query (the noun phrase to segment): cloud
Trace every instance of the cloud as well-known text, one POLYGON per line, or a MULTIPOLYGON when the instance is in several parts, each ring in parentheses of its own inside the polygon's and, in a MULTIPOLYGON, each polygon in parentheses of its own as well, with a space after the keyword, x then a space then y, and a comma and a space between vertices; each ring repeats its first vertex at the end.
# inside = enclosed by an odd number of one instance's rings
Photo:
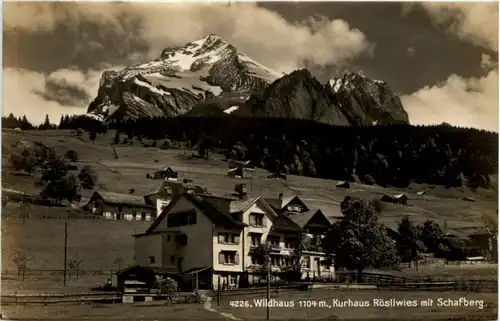
POLYGON ((412 124, 421 124, 425 125, 434 124, 445 122, 458 126, 480 128, 498 132, 498 99, 499 91, 498 70, 491 70, 486 76, 479 78, 465 78, 455 75, 451 75, 443 85, 427 86, 409 95, 402 96, 401 98, 403 105, 407 111, 412 124))
MULTIPOLYGON (((103 39, 90 41, 82 41, 79 47, 106 48, 105 30, 113 29, 112 35, 123 35, 122 43, 109 50, 119 50, 130 47, 123 44, 137 36, 148 44, 149 48, 148 58, 158 57, 162 49, 168 46, 182 45, 192 40, 199 39, 210 33, 214 33, 224 38, 254 59, 278 71, 287 72, 302 67, 305 60, 317 65, 341 64, 363 53, 371 52, 372 47, 362 32, 352 28, 343 20, 327 20, 323 18, 310 19, 301 23, 292 24, 275 12, 258 6, 253 3, 220 4, 142 3, 4 3, 4 30, 23 30, 31 32, 52 32, 57 26, 64 25, 79 31, 79 25, 85 22, 92 22, 103 27, 103 39), (131 35, 129 39, 124 35, 131 35)), ((130 51, 130 55, 137 54, 130 51)))
POLYGON ((72 115, 85 113, 89 102, 93 96, 97 93, 100 77, 103 70, 83 72, 71 69, 64 69, 58 70, 48 75, 28 70, 13 68, 7 68, 3 70, 3 96, 2 106, 4 115, 11 113, 18 116, 22 115, 26 115, 29 121, 35 124, 42 123, 46 113, 53 123, 58 123, 61 114, 65 114, 72 115))
POLYGON ((499 68, 498 67, 498 62, 492 61, 492 59, 490 55, 486 54, 483 53, 481 56, 481 61, 480 65, 482 69, 490 70, 499 68))
MULTIPOLYGON (((493 61, 490 55, 482 53, 480 65, 482 69, 488 70, 488 74, 478 78, 465 78, 452 73, 443 84, 424 87, 411 94, 400 97, 402 102, 413 124, 438 124, 444 122, 463 127, 471 127, 498 131, 499 76, 498 71, 498 62, 493 61)), ((494 52, 498 52, 498 3, 493 3, 420 2, 422 3, 406 3, 403 8, 403 15, 418 7, 422 7, 437 25, 444 28, 462 39, 494 52)))
POLYGON ((406 12, 415 6, 421 6, 427 12, 437 25, 445 26, 449 31, 454 33, 463 39, 498 53, 498 23, 499 19, 498 10, 498 3, 494 2, 455 3, 451 2, 422 2, 417 4, 406 4, 404 11, 406 12))

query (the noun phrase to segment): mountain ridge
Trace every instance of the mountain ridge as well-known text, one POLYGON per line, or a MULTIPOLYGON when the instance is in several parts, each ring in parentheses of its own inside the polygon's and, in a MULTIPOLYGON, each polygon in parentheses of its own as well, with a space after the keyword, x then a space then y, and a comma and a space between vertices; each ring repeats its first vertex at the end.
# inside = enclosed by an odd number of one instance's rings
POLYGON ((97 96, 89 105, 88 115, 104 120, 149 117, 168 117, 186 114, 191 115, 220 114, 235 116, 276 117, 312 120, 334 125, 382 125, 396 122, 409 123, 408 116, 399 99, 385 82, 364 77, 353 72, 338 78, 333 78, 323 85, 305 68, 283 75, 261 64, 244 54, 231 44, 213 33, 203 38, 189 42, 183 46, 165 48, 158 58, 117 71, 105 71, 101 78, 97 96))

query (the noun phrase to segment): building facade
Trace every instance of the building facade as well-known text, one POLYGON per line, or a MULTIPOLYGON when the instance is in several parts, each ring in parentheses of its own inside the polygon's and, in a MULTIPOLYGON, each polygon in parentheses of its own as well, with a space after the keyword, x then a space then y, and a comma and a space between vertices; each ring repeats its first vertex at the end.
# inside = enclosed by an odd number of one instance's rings
POLYGON ((104 191, 96 191, 94 193, 86 206, 94 215, 101 215, 107 219, 116 220, 143 220, 148 221, 156 219, 156 207, 147 204, 144 197, 127 194, 123 194, 104 191))
MULTIPOLYGON (((175 266, 185 275, 192 271, 205 271, 197 275, 196 284, 214 289, 238 287, 244 280, 248 280, 248 274, 262 272, 262 261, 257 250, 263 244, 269 244, 270 269, 274 272, 283 272, 301 265, 297 256, 301 248, 302 229, 288 217, 277 212, 262 197, 253 197, 240 199, 220 197, 211 195, 182 192, 171 201, 145 233, 135 236, 135 259, 137 265, 154 267, 161 266, 175 266)), ((303 257, 312 263, 303 264, 304 268, 314 274, 318 271, 322 272, 319 259, 324 260, 325 254, 306 250, 303 257)))

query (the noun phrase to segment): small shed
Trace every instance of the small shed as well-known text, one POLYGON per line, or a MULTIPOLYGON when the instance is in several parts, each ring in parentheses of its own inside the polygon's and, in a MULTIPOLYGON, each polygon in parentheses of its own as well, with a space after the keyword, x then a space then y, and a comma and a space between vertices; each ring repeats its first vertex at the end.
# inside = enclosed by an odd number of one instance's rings
POLYGON ((155 286, 156 280, 156 276, 178 278, 180 275, 176 267, 148 267, 136 265, 125 269, 117 273, 117 290, 122 293, 127 292, 141 293, 150 292, 155 286))
POLYGON ((404 194, 399 194, 395 195, 385 195, 379 200, 382 202, 391 203, 395 204, 406 205, 408 200, 408 197, 404 194))
POLYGON ((234 168, 233 168, 228 171, 228 175, 229 177, 238 178, 243 178, 244 176, 244 172, 243 167, 239 166, 234 168))
POLYGON ((170 167, 162 168, 164 169, 159 169, 153 173, 152 177, 154 178, 152 179, 174 179, 174 180, 178 178, 178 173, 179 171, 174 168, 169 166, 170 167))
POLYGON ((350 183, 347 181, 339 181, 336 185, 337 188, 345 188, 349 189, 350 187, 350 183))

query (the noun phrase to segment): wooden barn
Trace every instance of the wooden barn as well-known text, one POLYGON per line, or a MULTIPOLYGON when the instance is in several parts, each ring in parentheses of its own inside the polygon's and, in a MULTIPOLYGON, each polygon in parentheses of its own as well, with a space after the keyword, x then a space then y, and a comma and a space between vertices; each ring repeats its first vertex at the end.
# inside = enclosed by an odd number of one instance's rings
POLYGON ((176 169, 170 166, 160 169, 156 171, 151 175, 153 179, 162 179, 173 180, 177 180, 178 176, 179 170, 176 169))
POLYGON ((345 188, 349 189, 350 187, 350 183, 347 181, 339 181, 336 185, 337 188, 345 188))
POLYGON ((379 200, 382 202, 397 204, 402 205, 407 205, 408 197, 404 194, 398 194, 396 195, 385 195, 379 200))
POLYGON ((234 168, 233 168, 229 170, 227 174, 229 177, 238 178, 244 178, 245 176, 245 172, 243 167, 239 166, 234 168))

